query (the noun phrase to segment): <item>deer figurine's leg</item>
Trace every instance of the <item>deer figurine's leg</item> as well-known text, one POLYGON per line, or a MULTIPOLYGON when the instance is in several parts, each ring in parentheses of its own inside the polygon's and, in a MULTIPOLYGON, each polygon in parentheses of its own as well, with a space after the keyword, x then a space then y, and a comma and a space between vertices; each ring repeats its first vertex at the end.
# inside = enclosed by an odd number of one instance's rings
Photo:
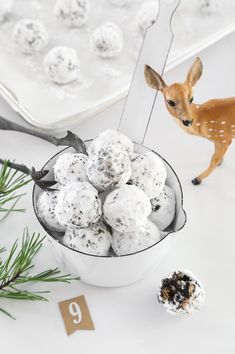
POLYGON ((207 170, 206 170, 197 177, 192 180, 193 185, 197 185, 201 183, 203 179, 207 177, 213 172, 215 168, 221 164, 223 160, 223 156, 224 156, 227 150, 229 145, 230 145, 231 141, 228 142, 230 143, 224 144, 220 142, 215 142, 215 151, 211 159, 211 161, 209 166, 207 170))

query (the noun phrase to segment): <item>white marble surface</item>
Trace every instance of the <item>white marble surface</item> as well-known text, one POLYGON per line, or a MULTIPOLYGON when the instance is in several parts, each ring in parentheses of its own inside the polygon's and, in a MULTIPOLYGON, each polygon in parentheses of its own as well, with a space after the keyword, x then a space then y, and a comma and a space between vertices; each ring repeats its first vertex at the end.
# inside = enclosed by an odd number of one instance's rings
MULTIPOLYGON (((187 135, 179 129, 167 113, 159 95, 158 109, 154 113, 146 143, 160 152, 175 168, 182 182, 185 197, 184 206, 188 216, 187 225, 179 234, 174 248, 154 274, 146 280, 131 286, 113 289, 100 288, 89 286, 78 281, 68 285, 59 284, 32 286, 32 289, 49 289, 53 291, 48 296, 49 302, 28 302, 0 300, 0 305, 16 315, 16 322, 0 314, 1 350, 5 354, 40 354, 89 353, 168 354, 196 354, 200 353, 231 354, 235 353, 234 335, 235 327, 234 286, 235 252, 234 221, 235 189, 235 145, 233 144, 227 154, 224 163, 200 186, 193 186, 190 180, 207 167, 213 146, 205 140, 187 135), (160 278, 173 269, 189 269, 199 277, 205 288, 207 300, 201 311, 190 316, 169 316, 156 301, 157 288, 160 278), (96 327, 95 331, 79 331, 67 338, 58 307, 58 302, 81 294, 85 295, 96 327)), ((195 102, 201 102, 212 97, 231 96, 235 94, 234 73, 234 64, 235 55, 234 46, 235 34, 231 36, 201 54, 204 65, 204 73, 195 90, 195 102)), ((59 149, 47 143, 31 137, 20 134, 0 131, 0 156, 40 168, 45 161, 59 149)), ((0 225, 0 244, 9 247, 20 234, 27 225, 31 231, 42 231, 33 213, 31 203, 31 194, 32 184, 26 188, 28 194, 20 201, 20 206, 28 208, 25 214, 13 214, 0 225)), ((124 102, 120 102, 82 125, 72 129, 84 138, 92 137, 98 132, 108 127, 115 127, 124 102)), ((41 270, 48 266, 55 266, 55 262, 45 244, 38 257, 35 261, 37 269, 41 270)), ((189 61, 170 72, 165 81, 183 80, 189 61)), ((0 114, 12 120, 20 122, 19 117, 0 99, 0 114)))

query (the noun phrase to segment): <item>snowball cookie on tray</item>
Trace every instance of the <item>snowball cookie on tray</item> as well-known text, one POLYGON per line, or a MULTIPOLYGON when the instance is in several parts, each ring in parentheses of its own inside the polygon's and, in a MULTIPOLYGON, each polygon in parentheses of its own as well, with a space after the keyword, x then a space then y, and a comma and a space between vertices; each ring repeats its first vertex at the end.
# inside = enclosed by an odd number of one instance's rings
POLYGON ((190 314, 196 310, 199 310, 203 304, 205 300, 205 294, 202 286, 200 282, 195 277, 191 272, 187 271, 177 271, 179 270, 173 272, 161 281, 158 293, 158 301, 163 305, 167 312, 173 315, 178 314, 190 314))
POLYGON ((98 191, 88 182, 84 181, 82 182, 75 182, 68 184, 62 188, 58 194, 58 200, 57 204, 55 208, 55 214, 60 223, 64 226, 68 228, 87 228, 92 224, 97 222, 102 214, 101 207, 101 202, 98 196, 98 191))
POLYGON ((89 14, 90 4, 88 0, 57 0, 54 9, 54 13, 57 18, 64 22, 67 27, 81 27, 87 23, 89 14))
POLYGON ((134 231, 121 233, 113 229, 112 238, 112 247, 116 255, 120 256, 129 254, 137 252, 145 249, 157 243, 160 239, 160 233, 156 225, 150 221, 148 219, 145 224, 135 229, 134 231))
POLYGON ((78 229, 67 229, 65 235, 63 239, 63 244, 71 248, 81 252, 93 255, 102 256, 108 256, 111 245, 111 234, 107 226, 103 222, 99 221, 98 223, 92 225, 88 228, 78 229))
POLYGON ((15 25, 13 29, 12 37, 17 46, 22 53, 29 54, 34 54, 42 51, 47 45, 49 36, 47 31, 43 24, 37 20, 29 19, 20 19, 15 25))
POLYGON ((165 230, 172 222, 174 218, 175 214, 176 204, 176 200, 174 191, 169 187, 165 185, 165 186, 163 190, 158 197, 150 200, 152 207, 152 212, 150 215, 150 220, 156 224, 159 228, 161 230, 165 230))
POLYGON ((137 25, 141 33, 144 34, 147 29, 155 22, 158 15, 159 9, 159 1, 153 1, 151 2, 144 2, 141 7, 137 13, 136 17, 137 25))
POLYGON ((107 22, 103 24, 96 28, 91 37, 92 46, 95 53, 101 57, 104 58, 110 58, 117 57, 121 52, 123 48, 123 36, 122 32, 118 26, 114 23, 110 22, 107 22))
POLYGON ((132 172, 131 167, 131 162, 130 158, 128 154, 121 145, 111 144, 106 144, 99 150, 97 154, 92 156, 90 155, 87 162, 87 173, 89 181, 100 191, 107 189, 112 189, 123 185, 128 182, 132 172))
POLYGON ((136 155, 132 160, 132 174, 130 178, 129 183, 137 186, 143 190, 147 195, 151 199, 159 196, 162 191, 164 187, 167 174, 166 169, 163 162, 160 157, 152 152, 148 152, 140 155, 136 155))
POLYGON ((59 47, 55 47, 50 50, 46 55, 44 59, 43 66, 44 64, 44 70, 46 74, 48 79, 53 82, 59 84, 66 84, 75 80, 80 76, 80 65, 78 59, 77 54, 75 49, 62 46, 59 47))
POLYGON ((12 8, 12 5, 13 1, 11 0, 0 0, 0 22, 4 21, 4 20, 6 17, 10 12, 12 8))
POLYGON ((133 152, 134 146, 131 140, 126 136, 114 130, 108 129, 99 134, 89 145, 87 150, 89 155, 97 154, 102 147, 107 144, 119 144, 126 150, 128 154, 132 154, 133 152))
POLYGON ((59 191, 54 190, 56 191, 44 191, 40 194, 38 198, 36 207, 37 209, 37 214, 39 218, 45 226, 49 229, 54 231, 63 232, 65 231, 65 227, 60 224, 55 214, 55 209, 57 202, 57 198, 59 191))
POLYGON ((87 155, 80 153, 64 153, 59 156, 54 166, 54 170, 55 180, 59 183, 63 185, 65 185, 68 183, 82 181, 88 181, 88 179, 86 171, 86 165, 88 157, 87 155))
POLYGON ((146 194, 139 188, 135 186, 131 185, 125 185, 109 193, 105 200, 103 207, 104 218, 107 223, 114 229, 120 232, 125 232, 134 231, 138 227, 146 223, 146 219, 151 212, 151 204, 146 194))

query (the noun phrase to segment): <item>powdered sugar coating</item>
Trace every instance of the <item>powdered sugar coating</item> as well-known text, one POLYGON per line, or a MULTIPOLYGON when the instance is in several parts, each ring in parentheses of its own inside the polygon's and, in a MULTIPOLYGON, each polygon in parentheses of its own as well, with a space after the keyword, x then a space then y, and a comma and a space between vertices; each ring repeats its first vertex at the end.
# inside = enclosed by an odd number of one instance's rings
POLYGON ((205 299, 205 294, 202 286, 200 282, 195 277, 191 272, 183 270, 185 271, 174 271, 161 281, 158 293, 158 301, 163 305, 167 312, 173 315, 180 314, 190 314, 196 310, 199 310, 204 303, 205 299), (172 285, 170 290, 174 292, 174 294, 170 300, 167 300, 167 296, 171 294, 163 290, 165 287, 169 288, 168 283, 172 283, 172 285), (176 283, 179 287, 181 291, 177 290, 173 283, 175 280, 175 278, 179 276, 180 273, 184 278, 176 283), (189 289, 191 293, 189 296, 189 289))
POLYGON ((126 150, 128 154, 132 154, 133 152, 134 146, 131 140, 126 136, 116 131, 109 129, 108 129, 99 134, 89 145, 87 150, 89 155, 93 155, 98 153, 100 149, 102 149, 104 145, 109 144, 119 144, 126 150))
POLYGON ((121 52, 123 48, 123 36, 122 32, 118 26, 114 23, 110 22, 107 22, 103 24, 96 28, 91 37, 93 50, 98 55, 103 58, 110 58, 117 57, 121 52))
POLYGON ((75 182, 68 184, 61 189, 58 195, 58 201, 55 210, 55 214, 61 224, 68 228, 85 228, 90 227, 91 224, 96 223, 99 219, 102 213, 101 208, 101 202, 98 196, 98 191, 88 182, 84 181, 82 182, 75 182))
POLYGON ((60 224, 55 214, 55 209, 57 202, 57 198, 59 191, 43 191, 39 196, 37 202, 37 212, 38 216, 44 225, 50 229, 51 230, 56 231, 63 232, 65 231, 65 227, 60 224))
POLYGON ((150 199, 158 197, 162 191, 164 187, 167 174, 166 169, 162 160, 155 154, 151 152, 146 153, 141 155, 137 155, 132 161, 132 174, 130 178, 129 183, 137 186, 143 190, 147 195, 150 199))
POLYGON ((62 46, 59 47, 55 47, 50 50, 46 55, 44 59, 43 66, 44 64, 44 70, 46 74, 48 79, 53 82, 59 84, 65 84, 75 80, 79 77, 80 73, 80 67, 76 51, 75 49, 62 46))
POLYGON ((0 0, 0 22, 4 21, 4 18, 5 20, 7 14, 10 13, 11 9, 12 9, 12 5, 13 1, 11 0, 0 0))
POLYGON ((82 181, 88 181, 88 179, 86 171, 86 164, 88 159, 87 155, 80 153, 65 153, 61 155, 60 155, 57 160, 55 165, 54 166, 54 170, 55 180, 59 183, 63 185, 65 185, 68 183, 82 181))
POLYGON ((89 181, 97 188, 101 191, 107 189, 112 189, 121 186, 126 183, 129 179, 131 175, 131 162, 129 156, 120 144, 105 144, 97 153, 97 154, 92 156, 90 155, 87 162, 87 173, 89 181))
POLYGON ((93 255, 102 256, 107 256, 109 252, 111 244, 111 234, 107 226, 103 222, 99 222, 92 225, 88 228, 78 229, 67 229, 65 235, 63 239, 63 243, 67 246, 78 251, 89 254, 93 255))
POLYGON ((57 0, 57 1, 54 8, 54 13, 57 18, 64 22, 67 27, 81 27, 87 23, 89 14, 90 6, 90 4, 88 0, 57 0))
POLYGON ((159 2, 157 1, 153 1, 151 2, 147 2, 143 3, 136 16, 136 19, 138 27, 141 33, 144 34, 149 27, 155 22, 159 11, 159 2))
POLYGON ((47 31, 43 24, 37 20, 25 19, 20 19, 15 25, 13 29, 12 37, 17 46, 22 53, 29 54, 34 54, 42 51, 47 45, 49 36, 47 31))
POLYGON ((116 255, 120 256, 129 254, 137 252, 145 249, 157 243, 160 239, 160 233, 156 225, 151 222, 152 221, 147 220, 147 221, 144 225, 137 228, 134 231, 121 233, 113 229, 112 238, 112 247, 116 255))
POLYGON ((104 218, 107 223, 114 229, 120 232, 127 232, 134 231, 138 227, 143 225, 146 223, 146 219, 151 212, 151 204, 148 198, 144 192, 139 188, 135 186, 131 185, 125 185, 109 193, 105 200, 103 207, 104 218))
POLYGON ((174 218, 175 214, 176 204, 176 200, 174 191, 169 187, 165 185, 165 186, 163 190, 158 197, 150 200, 152 205, 152 212, 150 215, 150 220, 158 226, 160 230, 165 230, 172 222, 174 218))

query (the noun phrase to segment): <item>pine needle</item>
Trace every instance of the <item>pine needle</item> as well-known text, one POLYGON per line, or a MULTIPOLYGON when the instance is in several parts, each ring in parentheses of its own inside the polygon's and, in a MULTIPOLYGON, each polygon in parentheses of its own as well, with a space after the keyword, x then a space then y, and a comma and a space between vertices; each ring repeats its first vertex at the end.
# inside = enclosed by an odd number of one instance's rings
MULTIPOLYGON (((44 238, 40 236, 40 234, 33 233, 32 235, 29 234, 28 229, 25 229, 20 247, 17 239, 8 254, 7 258, 3 261, 1 254, 5 252, 4 248, 0 248, 0 298, 17 299, 15 300, 47 301, 46 297, 40 294, 48 293, 48 291, 38 292, 33 292, 20 289, 20 285, 26 283, 38 283, 43 282, 47 283, 52 282, 59 282, 70 283, 71 281, 80 278, 73 278, 68 274, 62 275, 58 268, 49 269, 33 275, 29 274, 33 267, 34 267, 33 260, 41 248, 44 238)), ((0 311, 8 315, 13 318, 6 310, 0 308, 0 311)))
POLYGON ((24 194, 17 194, 18 190, 30 182, 31 180, 26 174, 12 169, 9 165, 9 161, 5 160, 3 164, 0 169, 0 215, 4 215, 0 219, 0 221, 4 220, 9 214, 9 213, 13 211, 22 212, 25 210, 23 209, 15 209, 15 207, 18 202, 24 194))

